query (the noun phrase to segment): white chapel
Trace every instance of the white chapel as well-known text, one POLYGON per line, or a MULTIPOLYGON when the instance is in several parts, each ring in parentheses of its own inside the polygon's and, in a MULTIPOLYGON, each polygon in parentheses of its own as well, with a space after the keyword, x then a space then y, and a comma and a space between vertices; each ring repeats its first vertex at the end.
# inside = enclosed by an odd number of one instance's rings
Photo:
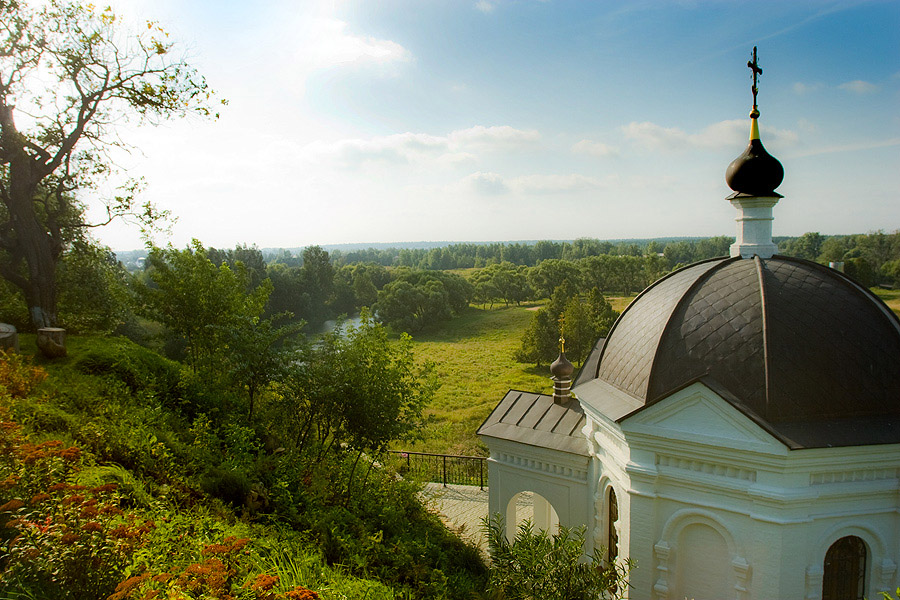
POLYGON ((759 138, 755 55, 750 144, 727 169, 726 181, 734 192, 727 198, 737 210, 738 233, 730 256, 704 261, 670 273, 647 288, 623 312, 605 339, 600 339, 572 382, 573 367, 562 354, 552 367, 554 396, 510 390, 477 431, 489 448, 490 513, 504 515, 509 529, 515 528, 517 496, 525 491, 534 494, 534 525, 549 529, 556 525, 587 525, 587 553, 604 546, 607 560, 633 559, 628 597, 637 600, 863 600, 900 587, 900 319, 875 296, 842 272, 807 261, 778 255, 770 232, 784 169, 764 148, 759 138))

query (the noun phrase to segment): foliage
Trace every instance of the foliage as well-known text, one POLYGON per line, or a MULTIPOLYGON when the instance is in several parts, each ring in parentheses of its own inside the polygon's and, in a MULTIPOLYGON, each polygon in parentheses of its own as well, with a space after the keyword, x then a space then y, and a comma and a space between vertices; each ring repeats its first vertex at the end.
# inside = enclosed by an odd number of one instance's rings
POLYGON ((256 398, 269 384, 282 378, 291 363, 297 356, 294 351, 292 338, 297 335, 303 326, 303 322, 277 327, 273 321, 278 317, 262 320, 257 316, 245 315, 237 315, 228 326, 219 326, 222 340, 226 346, 222 350, 225 365, 228 370, 231 381, 242 390, 246 391, 248 399, 248 418, 252 418, 256 398))
POLYGON ((139 206, 135 198, 140 182, 130 181, 120 188, 119 193, 105 202, 106 219, 98 223, 86 223, 81 197, 107 185, 113 170, 110 149, 125 145, 115 136, 116 125, 131 118, 146 121, 191 113, 209 115, 211 94, 203 78, 188 64, 174 56, 174 46, 167 39, 168 34, 153 22, 140 32, 125 32, 112 10, 58 0, 31 7, 24 1, 0 2, 0 72, 4 73, 0 93, 0 274, 23 291, 35 328, 57 325, 56 266, 70 243, 83 238, 85 228, 105 224, 118 217, 129 217, 149 228, 164 215, 148 203, 139 206), (17 114, 28 117, 16 123, 17 114))
MULTIPOLYGON (((410 439, 417 431, 421 423, 423 409, 434 393, 435 385, 431 365, 416 363, 411 340, 405 333, 396 343, 390 341, 385 330, 364 311, 357 327, 339 327, 322 337, 318 343, 307 349, 301 360, 292 365, 269 410, 282 416, 275 426, 284 438, 284 443, 301 451, 310 440, 324 449, 318 453, 321 458, 328 449, 339 451, 345 448, 355 450, 357 463, 364 452, 377 454, 385 450, 391 442, 410 439)), ((346 489, 349 495, 353 474, 352 469, 347 478, 346 489)))
POLYGON ((565 337, 567 356, 576 363, 584 361, 598 339, 605 337, 618 315, 596 287, 585 293, 575 293, 575 289, 565 281, 554 291, 550 304, 536 313, 522 337, 522 342, 514 357, 520 362, 533 362, 537 365, 552 362, 560 352, 559 337, 565 337))
POLYGON ((311 323, 320 323, 326 320, 328 316, 328 303, 332 295, 334 278, 334 271, 328 253, 318 246, 311 246, 304 249, 302 256, 303 261, 299 274, 305 292, 309 298, 307 314, 303 317, 311 323))
POLYGON ((514 265, 507 261, 497 264, 490 265, 480 270, 472 277, 471 282, 474 286, 475 297, 478 302, 490 304, 492 309, 494 303, 501 300, 508 306, 512 303, 520 304, 534 294, 528 284, 525 267, 514 265))
POLYGON ((549 298, 557 288, 563 285, 567 285, 577 289, 581 287, 581 272, 573 262, 559 259, 547 259, 528 271, 528 282, 538 298, 549 298))
MULTIPOLYGON (((308 443, 303 452, 284 446, 283 432, 294 437, 272 392, 264 393, 252 418, 213 411, 195 416, 190 427, 156 400, 156 368, 175 363, 156 364, 130 341, 73 336, 67 360, 47 363, 50 376, 18 357, 0 362, 0 388, 16 392, 0 393, 9 413, 22 415, 27 428, 47 436, 36 413, 65 415, 56 431, 86 444, 79 449, 60 442, 31 442, 18 425, 2 418, 0 472, 0 505, 19 498, 26 506, 8 505, 3 510, 33 511, 29 500, 60 481, 41 502, 40 509, 58 516, 66 531, 34 530, 41 554, 39 558, 17 554, 0 568, 7 596, 99 599, 118 593, 121 598, 163 597, 186 598, 201 594, 247 600, 320 597, 324 600, 342 600, 348 597, 390 598, 464 598, 484 588, 484 568, 475 549, 465 546, 420 504, 416 488, 338 444, 322 455, 318 444, 308 443), (229 506, 202 493, 202 488, 213 472, 245 482, 250 492, 229 506), (98 569, 80 569, 72 590, 46 589, 45 569, 71 569, 69 557, 77 557, 78 565, 96 564, 98 569), (275 557, 275 550, 288 547, 304 567, 291 573, 284 556, 275 557), (333 482, 347 482, 356 462, 363 465, 351 494, 333 482), (34 574, 35 580, 7 578, 10 572, 34 574), (136 354, 116 362, 111 359, 118 354, 136 354), (102 519, 85 509, 105 510, 102 519), (237 539, 249 541, 241 548, 234 548, 237 539), (18 458, 43 457, 28 464, 18 458), (359 578, 380 578, 381 584, 359 578)), ((394 352, 383 337, 368 337, 354 357, 368 357, 367 347, 394 352)), ((48 513, 29 514, 27 520, 44 526, 48 513)))
POLYGON ((598 339, 607 335, 619 313, 613 310, 611 305, 596 288, 585 294, 581 294, 570 299, 566 304, 563 311, 563 318, 561 334, 565 340, 567 356, 577 363, 583 362, 593 348, 598 339))
POLYGON ((222 336, 223 331, 261 315, 271 292, 271 284, 266 280, 248 294, 249 276, 242 262, 237 262, 233 270, 224 264, 217 267, 210 261, 200 241, 193 240, 191 245, 182 251, 170 246, 166 248, 152 248, 147 260, 148 266, 146 273, 150 282, 138 284, 136 292, 141 303, 139 310, 146 316, 163 324, 187 343, 189 363, 194 370, 209 369, 216 363, 216 355, 223 343, 222 336))
POLYGON ((417 271, 405 269, 396 271, 395 279, 378 292, 377 301, 374 307, 375 314, 380 321, 399 331, 414 332, 436 323, 449 320, 453 314, 459 314, 466 308, 474 293, 473 285, 458 275, 452 273, 417 271))
POLYGON ((584 526, 572 530, 560 525, 558 533, 551 535, 544 531, 536 531, 528 519, 520 525, 513 541, 507 539, 503 520, 498 516, 484 521, 491 560, 489 589, 496 597, 511 600, 585 600, 600 597, 614 599, 624 598, 627 587, 627 574, 631 567, 630 563, 608 566, 603 562, 603 549, 596 549, 588 562, 581 561, 584 544, 584 526))

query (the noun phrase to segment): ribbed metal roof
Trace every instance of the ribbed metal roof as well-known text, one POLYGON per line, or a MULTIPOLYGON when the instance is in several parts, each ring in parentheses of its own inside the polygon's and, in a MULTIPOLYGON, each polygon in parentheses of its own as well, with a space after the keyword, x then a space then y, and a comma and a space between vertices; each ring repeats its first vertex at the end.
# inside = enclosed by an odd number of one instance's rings
POLYGON ((571 399, 564 404, 556 404, 552 397, 546 395, 510 390, 496 407, 477 431, 477 435, 518 442, 544 448, 550 448, 573 454, 588 456, 588 444, 581 430, 586 423, 583 409, 577 400, 571 399))
POLYGON ((580 372, 575 390, 593 375, 648 405, 697 380, 705 382, 791 448, 900 443, 900 321, 877 297, 839 272, 811 262, 776 255, 768 259, 721 258, 694 264, 664 277, 645 290, 620 316, 602 348, 594 351, 585 365, 597 365, 593 374, 580 372))

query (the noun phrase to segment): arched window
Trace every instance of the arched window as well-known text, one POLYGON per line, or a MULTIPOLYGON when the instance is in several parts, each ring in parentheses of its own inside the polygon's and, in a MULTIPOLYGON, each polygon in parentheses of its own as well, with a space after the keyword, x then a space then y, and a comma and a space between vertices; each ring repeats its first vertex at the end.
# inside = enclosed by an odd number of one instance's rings
POLYGON ((866 550, 865 543, 857 536, 846 536, 836 541, 827 551, 824 563, 823 590, 823 600, 863 600, 865 592, 866 550))
POLYGON ((619 517, 618 512, 618 508, 616 495, 612 487, 610 486, 607 507, 608 509, 607 516, 608 538, 607 543, 607 559, 609 563, 613 563, 616 559, 618 555, 618 537, 616 525, 619 517))

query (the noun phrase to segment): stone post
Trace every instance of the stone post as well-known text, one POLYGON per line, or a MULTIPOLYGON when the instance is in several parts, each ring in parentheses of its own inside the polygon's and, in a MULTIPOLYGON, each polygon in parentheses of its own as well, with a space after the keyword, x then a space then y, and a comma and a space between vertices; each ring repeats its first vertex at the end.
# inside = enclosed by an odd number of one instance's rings
POLYGON ((3 323, 0 323, 0 350, 19 352, 19 342, 16 328, 12 325, 3 323))
POLYGON ((50 358, 54 358, 66 356, 67 352, 65 346, 65 329, 50 327, 39 329, 37 333, 37 346, 45 357, 50 358))

